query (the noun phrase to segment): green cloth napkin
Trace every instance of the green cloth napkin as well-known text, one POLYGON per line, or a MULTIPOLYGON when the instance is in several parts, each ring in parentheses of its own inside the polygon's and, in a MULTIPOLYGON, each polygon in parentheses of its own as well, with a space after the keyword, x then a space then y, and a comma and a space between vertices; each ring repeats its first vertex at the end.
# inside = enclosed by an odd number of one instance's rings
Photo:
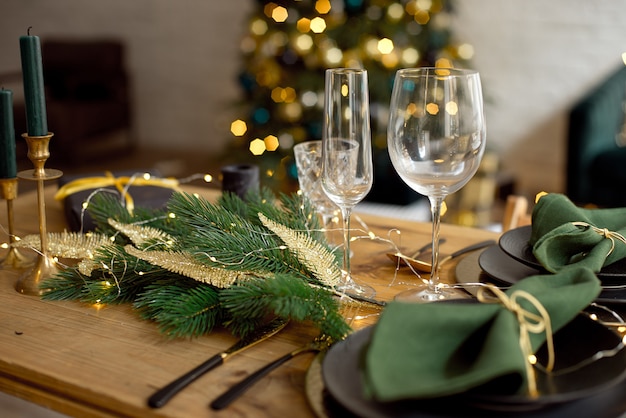
MULTIPOLYGON (((460 393, 498 379, 498 388, 508 385, 507 394, 526 389, 525 359, 519 344, 519 324, 514 314, 500 304, 482 303, 434 303, 420 304, 393 302, 387 305, 374 329, 370 343, 364 350, 362 367, 366 396, 381 402, 409 399, 438 397, 460 393)), ((507 291, 508 295, 519 289, 527 291, 536 297, 550 314, 553 333, 570 321, 600 293, 600 284, 594 273, 587 268, 569 270, 550 276, 541 275, 529 277, 517 283, 507 291)), ((531 334, 532 347, 535 352, 545 342, 545 334, 531 334)), ((522 303, 523 307, 532 312, 537 312, 530 304, 522 303)))
POLYGON ((602 268, 626 257, 626 244, 614 237, 614 249, 608 257, 612 244, 611 240, 589 227, 574 226, 571 222, 582 222, 626 236, 626 208, 594 209, 588 209, 577 207, 565 196, 561 194, 548 194, 541 197, 533 209, 532 218, 532 231, 530 243, 533 247, 533 253, 539 262, 550 272, 556 272, 566 267, 577 266, 586 267, 598 273, 602 268))

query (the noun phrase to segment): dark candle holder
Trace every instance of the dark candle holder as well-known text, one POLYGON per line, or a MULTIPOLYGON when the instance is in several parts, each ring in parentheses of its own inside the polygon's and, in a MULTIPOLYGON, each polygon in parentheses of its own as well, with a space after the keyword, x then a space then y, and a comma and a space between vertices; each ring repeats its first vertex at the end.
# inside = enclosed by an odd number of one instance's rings
POLYGON ((26 180, 37 181, 37 188, 39 219, 39 229, 41 246, 37 261, 34 267, 19 278, 16 284, 16 290, 21 293, 31 295, 42 295, 46 291, 40 288, 40 283, 44 280, 53 276, 59 271, 56 261, 48 255, 47 231, 46 220, 44 190, 44 181, 56 179, 62 176, 61 170, 49 169, 45 169, 44 167, 47 160, 50 156, 49 149, 49 142, 54 133, 48 133, 48 135, 40 136, 30 136, 27 134, 21 134, 28 144, 28 157, 34 165, 34 169, 22 171, 18 173, 18 177, 26 180))
POLYGON ((5 258, 0 261, 0 265, 3 268, 23 269, 33 265, 33 258, 26 256, 20 252, 18 248, 13 245, 16 241, 16 236, 14 232, 14 219, 13 202, 18 194, 18 180, 16 176, 15 178, 0 178, 0 192, 7 203, 7 216, 9 240, 9 251, 5 258))

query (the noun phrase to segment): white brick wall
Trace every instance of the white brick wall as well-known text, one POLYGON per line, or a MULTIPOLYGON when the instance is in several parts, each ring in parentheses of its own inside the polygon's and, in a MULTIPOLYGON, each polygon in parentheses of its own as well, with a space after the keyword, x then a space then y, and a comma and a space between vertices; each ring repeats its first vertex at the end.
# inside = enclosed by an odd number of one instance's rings
POLYGON ((626 1, 620 0, 460 0, 455 3, 458 11, 456 32, 459 38, 475 45, 474 65, 481 73, 486 94, 490 101, 487 105, 488 145, 501 155, 504 168, 515 174, 523 192, 532 196, 539 191, 564 191, 565 153, 566 148, 567 114, 573 103, 591 89, 604 77, 622 65, 621 54, 626 51, 626 1))
MULTIPOLYGON (((540 190, 562 191, 564 187, 566 113, 572 103, 619 65, 621 52, 626 51, 626 0, 456 0, 456 32, 459 39, 473 44, 475 48, 475 66, 481 73, 489 102, 487 106, 489 147, 501 154, 505 169, 515 173, 524 193, 532 195, 540 190)), ((140 143, 160 148, 171 147, 209 152, 216 151, 228 140, 229 106, 237 97, 238 41, 247 14, 255 0, 131 0, 86 1, 63 0, 0 0, 0 15, 4 18, 0 30, 0 73, 19 70, 18 38, 30 25, 38 35, 100 36, 107 35, 123 37, 129 44, 129 64, 134 84, 136 127, 140 143)))

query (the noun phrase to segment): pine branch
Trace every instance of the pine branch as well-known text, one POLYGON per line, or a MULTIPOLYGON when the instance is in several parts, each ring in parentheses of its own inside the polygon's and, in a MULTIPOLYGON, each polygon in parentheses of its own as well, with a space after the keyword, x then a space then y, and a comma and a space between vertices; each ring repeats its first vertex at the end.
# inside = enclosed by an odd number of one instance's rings
POLYGON ((59 300, 68 298, 72 294, 77 297, 73 297, 87 303, 123 303, 132 301, 142 289, 156 278, 171 277, 180 278, 180 276, 131 256, 118 246, 108 246, 99 248, 93 258, 93 265, 98 267, 92 270, 90 275, 85 275, 79 270, 79 266, 67 269, 54 277, 46 280, 41 286, 48 290, 43 297, 49 300, 59 300), (80 283, 81 289, 76 288, 80 283))
MULTIPOLYGON (((174 235, 183 235, 186 231, 186 225, 169 216, 167 210, 140 207, 136 207, 132 215, 127 210, 117 194, 105 193, 95 194, 87 207, 88 212, 96 225, 98 231, 110 236, 119 236, 118 231, 108 223, 110 218, 122 224, 131 224, 149 226, 160 230, 164 233, 174 235)), ((120 238, 119 243, 124 244, 129 242, 120 238)))
POLYGON ((220 299, 223 305, 230 313, 232 317, 232 322, 229 326, 236 333, 241 334, 250 331, 246 328, 251 322, 259 321, 269 312, 283 318, 298 321, 312 321, 320 330, 321 334, 326 335, 337 341, 344 338, 351 329, 339 313, 339 304, 330 292, 321 288, 313 288, 303 281, 291 276, 279 274, 270 279, 257 279, 235 285, 220 292, 220 299))
POLYGON ((135 300, 134 307, 140 311, 142 318, 155 321, 162 333, 170 337, 195 337, 210 333, 214 327, 222 322, 225 314, 219 302, 218 292, 209 286, 203 285, 190 280, 179 280, 177 281, 157 281, 146 287, 144 292, 135 300))
POLYGON ((303 264, 293 255, 289 252, 284 250, 282 241, 270 231, 261 225, 258 217, 252 222, 235 213, 226 210, 195 196, 179 194, 174 196, 170 202, 170 208, 177 218, 193 226, 192 232, 182 238, 181 245, 196 256, 200 262, 219 268, 241 271, 253 271, 261 276, 270 273, 288 273, 304 278, 311 277, 303 264))

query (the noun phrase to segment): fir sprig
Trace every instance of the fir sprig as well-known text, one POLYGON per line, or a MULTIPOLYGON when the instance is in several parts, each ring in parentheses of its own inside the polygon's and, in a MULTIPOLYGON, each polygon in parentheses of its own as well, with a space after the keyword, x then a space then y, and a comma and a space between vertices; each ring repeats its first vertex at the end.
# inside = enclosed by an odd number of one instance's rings
POLYGON ((232 316, 234 333, 244 334, 250 331, 244 327, 254 325, 259 321, 269 312, 273 313, 277 316, 298 321, 309 320, 319 328, 322 334, 328 336, 336 341, 342 339, 349 332, 350 328, 339 313, 339 303, 328 290, 309 286, 303 281, 295 280, 289 275, 276 274, 273 278, 252 280, 231 287, 222 291, 221 296, 222 303, 232 316))
POLYGON ((209 286, 202 285, 194 281, 181 279, 176 281, 157 280, 146 287, 144 292, 136 299, 133 306, 141 312, 142 318, 155 321, 161 332, 170 337, 182 337, 199 336, 211 332, 216 326, 221 324, 225 313, 219 302, 219 294, 216 289, 209 286))
POLYGON ((227 327, 235 334, 243 336, 274 317, 297 321, 308 321, 318 327, 321 333, 336 339, 342 338, 349 329, 339 312, 339 305, 332 291, 333 284, 324 273, 339 271, 336 261, 325 240, 313 207, 299 195, 281 195, 278 200, 267 188, 242 200, 235 195, 225 194, 215 204, 195 195, 174 192, 166 210, 150 210, 137 207, 131 216, 121 201, 106 195, 94 198, 87 209, 98 224, 98 232, 117 238, 96 250, 92 257, 83 259, 76 267, 67 269, 42 284, 48 291, 43 297, 52 300, 78 300, 89 303, 111 303, 132 302, 143 318, 156 322, 163 333, 171 337, 191 337, 209 333, 217 326, 227 327), (318 263, 312 255, 326 254, 318 263))

